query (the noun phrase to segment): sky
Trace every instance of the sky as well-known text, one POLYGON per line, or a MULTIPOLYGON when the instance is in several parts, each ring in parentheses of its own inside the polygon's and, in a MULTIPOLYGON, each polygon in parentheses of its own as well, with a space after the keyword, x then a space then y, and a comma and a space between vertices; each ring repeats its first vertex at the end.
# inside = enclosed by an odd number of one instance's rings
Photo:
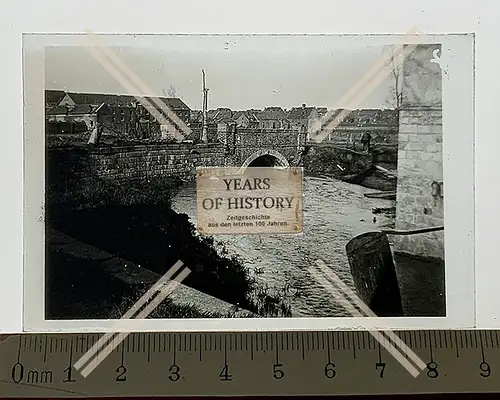
MULTIPOLYGON (((384 40, 345 36, 181 36, 127 36, 123 35, 105 36, 96 39, 91 50, 81 37, 62 36, 55 40, 53 46, 45 47, 45 88, 81 92, 144 95, 162 95, 170 88, 175 88, 175 96, 181 98, 191 109, 202 109, 202 68, 206 74, 206 84, 209 91, 209 109, 228 107, 234 110, 279 106, 287 109, 305 104, 318 107, 337 108, 346 106, 342 99, 345 94, 383 55, 390 47, 384 40), (95 53, 103 55, 102 48, 112 52, 117 59, 135 73, 145 86, 133 89, 122 82, 96 59, 95 53)), ((387 108, 392 106, 392 80, 389 76, 355 108, 387 108)))

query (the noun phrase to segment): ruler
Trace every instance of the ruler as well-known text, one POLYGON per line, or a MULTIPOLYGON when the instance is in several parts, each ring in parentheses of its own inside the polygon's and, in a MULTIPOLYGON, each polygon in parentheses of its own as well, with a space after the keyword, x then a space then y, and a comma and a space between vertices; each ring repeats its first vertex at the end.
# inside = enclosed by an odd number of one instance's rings
POLYGON ((15 335, 0 343, 0 396, 5 397, 141 396, 260 395, 298 395, 367 394, 472 392, 500 392, 500 335, 498 331, 406 331, 396 333, 428 366, 417 377, 413 377, 367 332, 329 332, 236 333, 161 333, 131 334, 85 378, 74 367, 74 363, 100 338, 101 334, 15 335))

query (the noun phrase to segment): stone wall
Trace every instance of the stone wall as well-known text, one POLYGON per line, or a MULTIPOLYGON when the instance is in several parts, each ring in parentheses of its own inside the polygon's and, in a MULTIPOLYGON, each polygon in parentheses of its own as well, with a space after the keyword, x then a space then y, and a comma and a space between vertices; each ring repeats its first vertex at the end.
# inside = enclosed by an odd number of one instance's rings
MULTIPOLYGON (((439 65, 430 62, 434 49, 440 49, 440 45, 427 45, 420 45, 408 56, 403 65, 403 103, 400 111, 398 155, 398 173, 396 219, 396 230, 410 230, 444 225, 443 193, 442 116, 441 89, 441 71, 439 65)), ((394 236, 395 251, 421 256, 444 259, 444 231, 404 236, 394 236)))
POLYGON ((116 182, 125 182, 163 176, 175 176, 185 180, 191 180, 195 178, 194 170, 196 166, 225 166, 224 150, 221 144, 176 144, 163 144, 124 146, 93 148, 64 147, 47 149, 47 181, 56 183, 60 180, 64 180, 69 187, 76 182, 83 182, 87 178, 93 178, 110 179, 116 182))

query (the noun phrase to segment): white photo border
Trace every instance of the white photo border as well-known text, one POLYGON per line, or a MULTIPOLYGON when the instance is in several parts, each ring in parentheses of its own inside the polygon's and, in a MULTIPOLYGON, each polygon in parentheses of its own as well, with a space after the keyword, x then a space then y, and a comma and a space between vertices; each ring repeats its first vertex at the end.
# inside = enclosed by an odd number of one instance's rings
MULTIPOLYGON (((450 35, 427 35, 424 42, 442 44, 442 58, 447 64, 448 76, 443 75, 443 175, 445 195, 445 245, 446 317, 351 318, 347 317, 314 318, 202 319, 94 320, 45 320, 45 284, 44 193, 45 189, 44 100, 44 47, 57 42, 59 35, 25 35, 23 39, 24 55, 24 164, 24 301, 23 332, 124 332, 157 331, 187 332, 192 331, 252 331, 376 329, 456 329, 473 328, 475 324, 474 216, 474 39, 472 34, 465 35, 470 39, 464 41, 464 35, 454 34, 450 35)), ((402 35, 391 35, 390 39, 394 42, 401 39, 402 35)), ((407 36, 405 42, 411 43, 411 36, 407 36)), ((76 43, 82 35, 74 36, 76 43)))

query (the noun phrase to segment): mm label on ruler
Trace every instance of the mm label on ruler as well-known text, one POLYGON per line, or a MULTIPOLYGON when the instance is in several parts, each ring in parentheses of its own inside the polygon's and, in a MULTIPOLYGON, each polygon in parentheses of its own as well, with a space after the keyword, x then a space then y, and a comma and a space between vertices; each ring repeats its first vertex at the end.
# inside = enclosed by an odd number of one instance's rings
POLYGON ((12 336, 0 344, 0 394, 4 397, 138 396, 261 395, 298 395, 367 394, 465 392, 500 392, 500 354, 499 333, 495 331, 412 331, 396 333, 427 365, 415 378, 367 332, 287 332, 283 333, 131 334, 109 354, 100 353, 97 367, 84 377, 74 365, 102 336, 97 334, 67 335, 28 335, 12 336))

